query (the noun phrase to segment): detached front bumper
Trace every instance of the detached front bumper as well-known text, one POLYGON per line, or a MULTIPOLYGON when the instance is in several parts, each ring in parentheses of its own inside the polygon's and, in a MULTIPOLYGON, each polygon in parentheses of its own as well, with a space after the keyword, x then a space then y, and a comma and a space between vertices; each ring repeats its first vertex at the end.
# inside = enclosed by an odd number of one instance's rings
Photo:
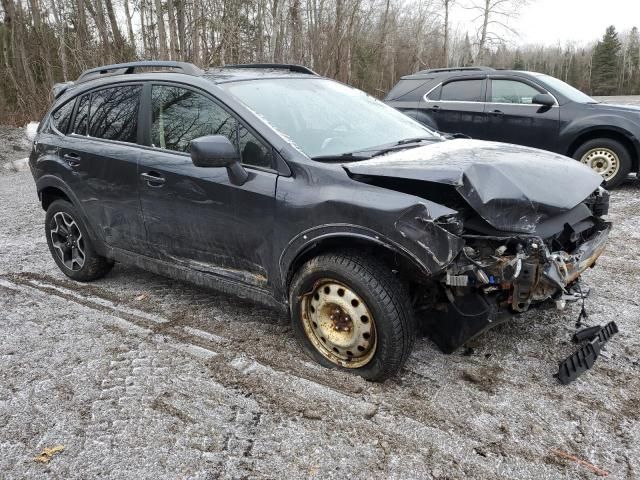
POLYGON ((611 223, 605 223, 602 230, 598 231, 589 238, 586 242, 581 245, 571 254, 564 252, 554 252, 551 256, 551 260, 544 270, 545 277, 556 284, 560 288, 564 288, 576 281, 581 274, 588 268, 592 267, 605 249, 611 227, 611 223))

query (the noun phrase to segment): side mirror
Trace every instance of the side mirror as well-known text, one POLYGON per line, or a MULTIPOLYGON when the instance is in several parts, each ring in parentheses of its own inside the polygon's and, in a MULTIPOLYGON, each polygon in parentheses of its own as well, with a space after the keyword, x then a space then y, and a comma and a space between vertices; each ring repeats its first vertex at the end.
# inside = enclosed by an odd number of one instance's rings
POLYGON ((191 141, 190 146, 190 154, 193 164, 198 167, 210 168, 221 167, 226 167, 231 182, 237 185, 241 185, 245 183, 249 176, 247 172, 240 163, 240 157, 235 147, 228 138, 222 135, 212 135, 197 138, 191 141))
POLYGON ((556 103, 554 97, 549 94, 538 94, 534 96, 532 100, 532 104, 536 104, 549 107, 554 106, 556 103))

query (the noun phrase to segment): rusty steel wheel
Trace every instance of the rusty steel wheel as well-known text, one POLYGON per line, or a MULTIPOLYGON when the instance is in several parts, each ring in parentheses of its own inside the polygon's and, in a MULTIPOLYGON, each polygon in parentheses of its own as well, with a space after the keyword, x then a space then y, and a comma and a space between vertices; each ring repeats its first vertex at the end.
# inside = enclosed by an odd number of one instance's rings
POLYGON ((305 333, 313 345, 322 356, 334 364, 347 368, 359 368, 369 363, 375 354, 377 343, 375 324, 375 320, 362 298, 346 285, 337 281, 329 279, 323 279, 315 283, 312 291, 303 296, 300 306, 305 333))
POLYGON ((399 372, 410 354, 415 338, 416 325, 411 302, 404 284, 385 261, 371 254, 347 249, 323 253, 308 260, 295 271, 289 289, 289 301, 293 331, 305 353, 321 365, 328 368, 341 368, 373 381, 382 381, 399 372))

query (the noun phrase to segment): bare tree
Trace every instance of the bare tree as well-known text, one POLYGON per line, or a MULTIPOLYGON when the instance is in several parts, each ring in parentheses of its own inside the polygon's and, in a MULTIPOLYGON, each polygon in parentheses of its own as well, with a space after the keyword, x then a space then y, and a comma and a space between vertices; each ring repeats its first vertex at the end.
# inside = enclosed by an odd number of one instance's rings
POLYGON ((518 35, 516 31, 508 25, 509 20, 517 16, 521 8, 528 4, 530 0, 471 0, 464 8, 475 11, 479 13, 473 22, 481 22, 477 32, 478 42, 478 50, 476 58, 476 63, 481 63, 486 61, 490 46, 504 44, 506 34, 518 35))

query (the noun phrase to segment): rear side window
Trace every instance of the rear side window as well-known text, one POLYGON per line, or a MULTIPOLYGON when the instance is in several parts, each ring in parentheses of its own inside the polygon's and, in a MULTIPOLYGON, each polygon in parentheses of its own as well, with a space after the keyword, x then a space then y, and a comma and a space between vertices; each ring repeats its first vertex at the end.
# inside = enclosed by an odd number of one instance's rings
POLYGON ((60 107, 51 115, 51 120, 53 125, 60 133, 65 134, 68 132, 69 126, 73 111, 73 108, 75 104, 75 100, 71 100, 60 107))
POLYGON ((137 85, 108 88, 92 92, 91 97, 89 135, 96 138, 135 143, 137 135, 137 123, 141 86, 137 85))
POLYGON ((444 101, 481 102, 481 89, 483 80, 477 79, 472 80, 466 80, 450 82, 442 86, 441 100, 444 101))
POLYGON ((74 126, 72 130, 75 133, 79 135, 86 135, 87 133, 88 118, 89 112, 89 93, 80 98, 77 110, 74 121, 74 126))

